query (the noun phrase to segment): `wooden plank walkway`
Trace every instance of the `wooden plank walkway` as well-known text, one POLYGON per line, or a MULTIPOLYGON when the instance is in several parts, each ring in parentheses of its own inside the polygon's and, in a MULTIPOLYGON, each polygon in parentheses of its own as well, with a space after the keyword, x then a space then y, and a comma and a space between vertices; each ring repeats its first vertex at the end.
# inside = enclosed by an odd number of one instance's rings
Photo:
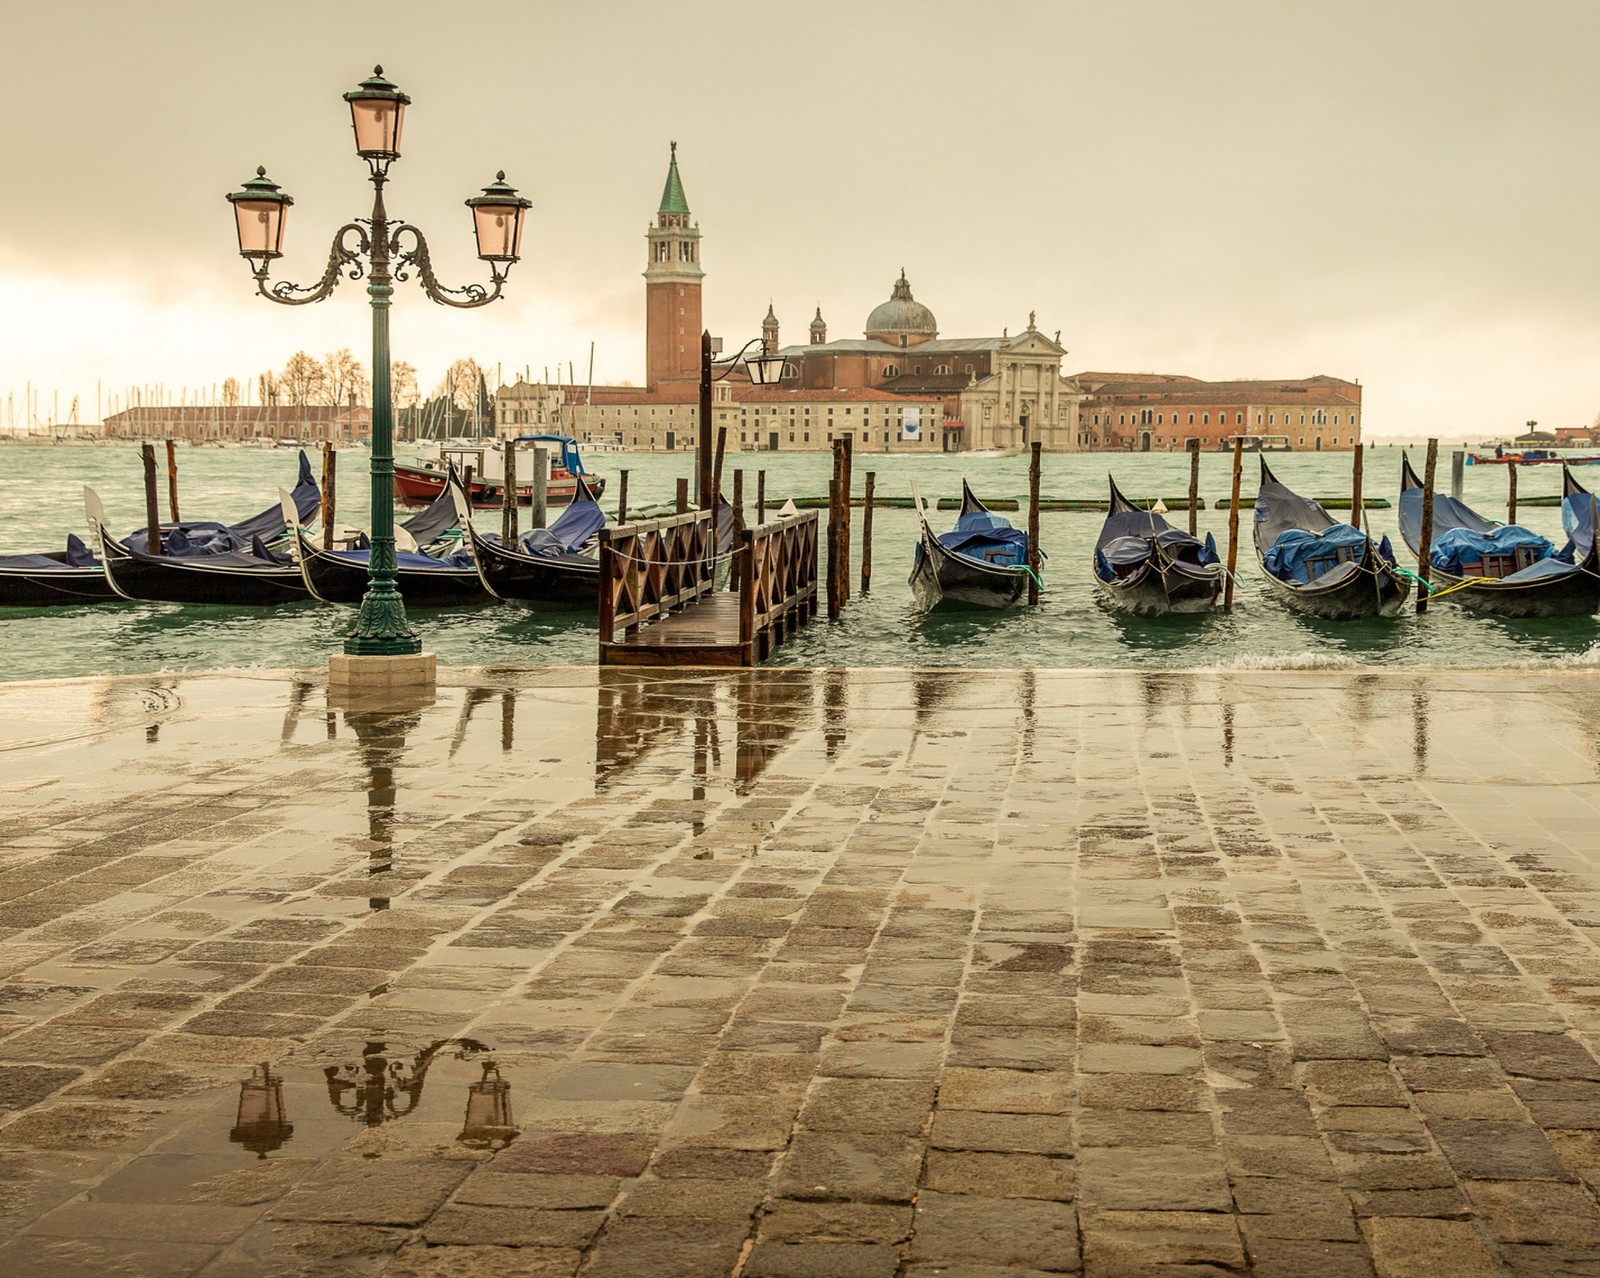
POLYGON ((729 565, 737 585, 733 591, 716 591, 707 548, 713 541, 710 510, 601 529, 600 538, 599 664, 754 666, 817 614, 818 517, 815 511, 796 514, 737 531, 729 565))
POLYGON ((741 641, 740 618, 740 597, 737 593, 722 592, 705 595, 691 605, 605 645, 604 658, 605 664, 740 666, 744 664, 744 647, 741 641))

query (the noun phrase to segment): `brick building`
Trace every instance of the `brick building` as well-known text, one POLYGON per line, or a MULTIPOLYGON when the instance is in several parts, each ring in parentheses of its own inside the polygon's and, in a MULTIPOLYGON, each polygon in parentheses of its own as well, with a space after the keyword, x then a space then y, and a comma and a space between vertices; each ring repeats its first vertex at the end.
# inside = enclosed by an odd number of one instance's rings
POLYGON ((1290 449, 1314 451, 1351 451, 1361 438, 1361 385, 1324 375, 1304 379, 1209 382, 1183 375, 1083 372, 1072 379, 1087 393, 1079 409, 1081 430, 1094 448, 1130 451, 1182 451, 1196 438, 1204 449, 1224 449, 1227 439, 1237 433, 1280 438, 1290 449))
POLYGON ((347 405, 259 406, 234 405, 174 406, 144 406, 126 409, 105 419, 102 430, 107 438, 172 439, 192 442, 262 440, 356 442, 371 438, 371 409, 356 403, 353 395, 347 405))

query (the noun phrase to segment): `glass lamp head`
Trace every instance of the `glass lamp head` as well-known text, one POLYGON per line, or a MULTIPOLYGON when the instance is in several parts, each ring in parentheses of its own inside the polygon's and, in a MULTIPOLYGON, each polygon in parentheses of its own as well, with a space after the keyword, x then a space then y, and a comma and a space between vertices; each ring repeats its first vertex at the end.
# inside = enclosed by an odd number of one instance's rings
POLYGON ((786 370, 786 360, 777 354, 754 354, 746 359, 746 366, 751 382, 757 385, 776 385, 781 381, 786 370))
POLYGON ((227 200, 234 205, 240 254, 264 266, 266 262, 281 256, 287 209, 295 201, 266 176, 264 167, 258 167, 256 175, 243 183, 241 190, 227 195, 227 200))
POLYGON ((381 166, 399 158, 405 108, 412 100, 382 75, 382 66, 376 66, 372 74, 355 89, 342 95, 350 106, 357 151, 364 159, 381 166))
POLYGON ((518 195, 517 190, 506 183, 504 171, 499 171, 494 182, 484 188, 482 193, 465 201, 466 206, 472 210, 479 257, 484 261, 509 264, 517 261, 521 255, 520 245, 525 211, 531 207, 531 201, 518 195))

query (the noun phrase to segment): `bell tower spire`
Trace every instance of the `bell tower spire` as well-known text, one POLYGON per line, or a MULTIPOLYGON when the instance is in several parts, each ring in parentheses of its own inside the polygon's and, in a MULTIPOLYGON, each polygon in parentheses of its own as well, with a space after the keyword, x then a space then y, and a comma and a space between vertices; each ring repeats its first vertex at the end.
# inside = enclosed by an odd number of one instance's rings
POLYGON ((652 390, 662 383, 698 381, 702 322, 700 246, 700 229, 692 222, 678 167, 675 141, 671 143, 669 167, 655 223, 647 230, 648 256, 646 272, 646 384, 652 390))

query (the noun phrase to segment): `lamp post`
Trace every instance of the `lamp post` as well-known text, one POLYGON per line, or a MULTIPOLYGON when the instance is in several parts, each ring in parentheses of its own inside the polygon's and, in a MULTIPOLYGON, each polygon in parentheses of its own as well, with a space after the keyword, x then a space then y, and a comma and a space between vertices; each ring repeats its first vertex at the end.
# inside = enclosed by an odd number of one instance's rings
POLYGON ((388 316, 394 281, 406 281, 414 270, 424 291, 434 302, 460 308, 478 307, 498 300, 511 265, 518 261, 524 213, 532 204, 505 183, 503 171, 478 195, 465 201, 473 215, 479 257, 491 266, 490 286, 443 287, 434 275, 426 239, 417 227, 388 217, 383 199, 389 165, 399 157, 403 119, 411 99, 383 76, 381 67, 343 98, 349 102, 357 152, 368 164, 375 195, 370 217, 345 224, 334 234, 325 275, 308 289, 284 281, 268 286, 269 265, 282 254, 287 209, 294 203, 261 169, 228 198, 235 210, 240 254, 250 262, 260 295, 284 305, 303 305, 327 299, 342 278, 367 278, 372 317, 371 546, 369 558, 369 586, 343 650, 350 656, 410 656, 421 652, 421 639, 408 622, 397 586, 394 529, 394 466, 388 316))
POLYGON ((762 346, 764 339, 759 337, 747 342, 736 355, 727 360, 714 362, 711 336, 708 329, 702 333, 699 398, 698 467, 698 501, 701 509, 712 509, 713 503, 711 402, 713 383, 722 379, 743 363, 753 385, 770 385, 778 383, 784 375, 787 360, 778 355, 765 353, 746 358, 746 354, 753 346, 762 346))

